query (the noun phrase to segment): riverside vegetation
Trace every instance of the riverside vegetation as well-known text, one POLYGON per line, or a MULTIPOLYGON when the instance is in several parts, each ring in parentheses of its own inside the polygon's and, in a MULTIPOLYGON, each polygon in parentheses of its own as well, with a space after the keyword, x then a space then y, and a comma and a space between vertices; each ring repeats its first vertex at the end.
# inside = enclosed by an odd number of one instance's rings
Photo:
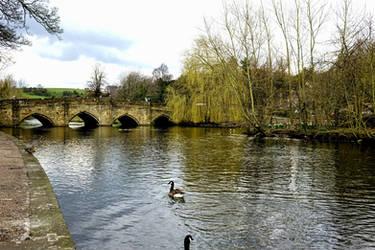
MULTIPOLYGON (((164 64, 154 70, 151 77, 132 71, 122 78, 118 86, 108 86, 107 92, 114 98, 136 101, 146 100, 154 103, 165 104, 172 112, 172 119, 179 124, 223 126, 244 126, 249 133, 265 136, 273 135, 299 137, 303 138, 310 137, 325 139, 354 140, 374 140, 375 114, 375 42, 373 17, 364 11, 354 10, 351 0, 343 0, 334 8, 323 1, 315 0, 291 0, 289 4, 280 0, 267 1, 269 9, 260 0, 258 5, 253 3, 236 1, 224 5, 224 12, 221 18, 216 20, 205 19, 203 32, 186 53, 181 76, 174 80, 164 64)), ((100 65, 96 65, 86 94, 100 95, 105 82, 105 75, 100 65)), ((4 79, 0 83, 3 95, 13 95, 6 86, 12 79, 4 79)))
POLYGON ((243 3, 235 2, 224 6, 224 13, 222 18, 218 20, 205 21, 204 31, 186 55, 182 75, 167 91, 167 105, 173 112, 173 119, 179 122, 207 123, 240 122, 252 132, 262 136, 275 132, 267 128, 281 128, 288 129, 287 133, 297 137, 314 136, 320 131, 328 131, 324 134, 329 137, 357 139, 362 138, 373 138, 375 121, 374 113, 375 101, 375 41, 373 19, 371 15, 354 10, 350 0, 341 1, 339 6, 332 8, 322 1, 304 0, 293 0, 287 5, 285 1, 273 0, 271 9, 266 9, 261 0, 258 8, 248 2, 243 3), (332 16, 336 21, 327 19, 332 16))

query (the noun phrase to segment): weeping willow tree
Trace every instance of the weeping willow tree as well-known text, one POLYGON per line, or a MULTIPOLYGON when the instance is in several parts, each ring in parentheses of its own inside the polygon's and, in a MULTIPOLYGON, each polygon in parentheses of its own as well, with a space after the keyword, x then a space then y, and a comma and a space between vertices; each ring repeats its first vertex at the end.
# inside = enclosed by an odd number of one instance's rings
MULTIPOLYGON (((256 10, 246 1, 243 5, 235 2, 229 5, 224 5, 224 14, 221 20, 215 20, 211 23, 205 22, 205 30, 204 34, 196 43, 196 47, 199 51, 196 55, 200 65, 204 65, 205 76, 210 78, 206 82, 215 81, 211 84, 201 85, 206 88, 200 90, 203 94, 193 97, 201 98, 202 103, 214 107, 226 107, 221 101, 229 100, 231 106, 237 108, 231 113, 241 117, 245 124, 245 126, 263 134, 263 129, 270 119, 273 109, 272 99, 273 93, 272 67, 270 46, 272 36, 264 34, 263 30, 270 28, 266 24, 267 20, 262 12, 256 10), (202 91, 210 91, 215 98, 213 99, 207 98, 202 91), (211 89, 211 87, 219 83, 223 87, 211 89)), ((217 119, 227 119, 221 114, 217 114, 217 119)), ((205 114, 214 117, 208 108, 205 114)), ((192 115, 195 113, 193 108, 192 115)))
POLYGON ((266 23, 268 19, 264 16, 264 12, 254 11, 247 0, 243 5, 234 2, 230 5, 225 5, 223 18, 219 21, 214 20, 211 24, 205 23, 204 33, 195 43, 194 47, 185 60, 184 72, 178 83, 170 92, 168 104, 175 113, 175 121, 212 122, 219 122, 240 121, 244 122, 245 126, 263 134, 263 129, 270 120, 273 110, 273 86, 271 54, 271 34, 264 35, 263 28, 269 29, 266 23), (189 108, 184 107, 186 104, 189 108))
POLYGON ((167 89, 167 105, 169 109, 173 111, 173 120, 180 123, 218 123, 239 122, 243 119, 239 108, 239 104, 232 89, 225 83, 226 79, 221 65, 211 62, 204 49, 200 44, 201 40, 197 40, 195 48, 186 56, 182 75, 176 82, 167 89))

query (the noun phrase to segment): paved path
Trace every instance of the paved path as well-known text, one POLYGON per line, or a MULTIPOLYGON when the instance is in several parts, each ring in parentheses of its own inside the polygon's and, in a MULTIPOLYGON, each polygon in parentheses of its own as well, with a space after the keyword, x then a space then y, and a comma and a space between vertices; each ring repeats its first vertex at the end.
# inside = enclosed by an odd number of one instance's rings
POLYGON ((25 146, 16 139, 0 131, 0 249, 74 249, 74 245, 67 228, 54 192, 44 171, 35 157, 23 150, 25 146))

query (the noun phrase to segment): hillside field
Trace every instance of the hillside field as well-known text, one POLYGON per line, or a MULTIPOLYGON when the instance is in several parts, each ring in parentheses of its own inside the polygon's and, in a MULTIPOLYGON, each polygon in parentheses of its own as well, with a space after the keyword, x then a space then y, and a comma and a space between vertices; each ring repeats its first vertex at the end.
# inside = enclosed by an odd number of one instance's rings
POLYGON ((21 95, 24 98, 34 98, 32 99, 39 98, 49 98, 53 97, 58 98, 65 96, 83 96, 86 94, 86 90, 82 89, 68 88, 45 88, 47 91, 47 95, 40 95, 29 93, 22 92, 21 95))

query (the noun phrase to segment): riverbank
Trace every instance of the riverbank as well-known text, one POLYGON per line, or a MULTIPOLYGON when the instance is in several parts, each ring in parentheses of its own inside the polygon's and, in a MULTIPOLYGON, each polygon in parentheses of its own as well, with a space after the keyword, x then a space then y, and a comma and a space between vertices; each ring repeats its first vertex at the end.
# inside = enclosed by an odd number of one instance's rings
MULTIPOLYGON (((266 128, 262 136, 274 138, 288 138, 295 139, 312 140, 316 140, 322 142, 334 143, 339 142, 348 142, 352 143, 365 144, 375 145, 375 128, 368 129, 365 131, 361 130, 354 134, 352 130, 348 128, 326 129, 308 129, 305 133, 302 129, 272 128, 266 128)), ((184 123, 177 125, 184 127, 195 127, 218 128, 234 128, 243 129, 245 134, 252 136, 260 136, 259 132, 253 129, 248 130, 243 126, 246 124, 240 123, 184 123)))
MULTIPOLYGON (((370 129, 366 131, 361 131, 354 135, 352 131, 353 130, 341 128, 340 129, 330 130, 323 130, 309 129, 305 132, 302 130, 280 129, 265 129, 265 136, 269 137, 298 139, 309 140, 316 140, 320 142, 334 143, 339 142, 347 142, 351 143, 364 144, 375 145, 375 129, 370 129)), ((257 134, 255 131, 250 131, 246 133, 253 136, 257 134)))
POLYGON ((46 174, 36 158, 32 154, 28 153, 24 150, 25 146, 18 140, 0 131, 0 249, 45 249, 49 248, 60 249, 75 249, 74 245, 59 206, 57 199, 46 174))

